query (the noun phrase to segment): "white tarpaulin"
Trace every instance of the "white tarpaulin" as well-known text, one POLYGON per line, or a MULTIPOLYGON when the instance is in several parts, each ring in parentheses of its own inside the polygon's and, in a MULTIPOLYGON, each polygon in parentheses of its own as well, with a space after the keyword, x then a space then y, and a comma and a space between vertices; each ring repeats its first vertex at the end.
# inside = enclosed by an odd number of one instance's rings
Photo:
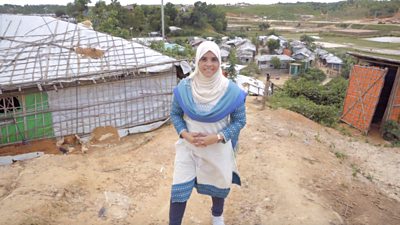
POLYGON ((250 77, 242 75, 237 75, 236 79, 235 80, 239 87, 247 93, 250 94, 263 96, 264 94, 264 90, 265 84, 261 81, 257 79, 250 77))
POLYGON ((173 64, 161 64, 167 62, 177 61, 140 44, 92 30, 82 25, 78 25, 59 20, 51 17, 29 16, 0 14, 0 34, 2 39, 0 43, 0 85, 16 85, 29 82, 45 82, 50 83, 54 80, 77 80, 84 75, 87 80, 109 72, 141 68, 146 72, 158 72, 168 70, 173 64), (158 65, 150 67, 154 64, 158 65))

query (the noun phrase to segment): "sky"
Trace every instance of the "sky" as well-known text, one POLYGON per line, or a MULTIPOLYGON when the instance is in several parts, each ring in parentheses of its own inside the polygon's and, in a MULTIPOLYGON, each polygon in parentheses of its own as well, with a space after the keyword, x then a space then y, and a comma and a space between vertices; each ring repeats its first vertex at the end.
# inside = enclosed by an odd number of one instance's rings
MULTIPOLYGON (((284 3, 307 2, 337 2, 340 0, 163 0, 165 5, 168 1, 174 4, 193 4, 198 1, 205 2, 208 4, 225 4, 229 3, 232 4, 240 2, 244 2, 252 4, 272 4, 280 2, 284 3)), ((48 4, 52 4, 65 5, 70 2, 72 2, 75 0, 0 0, 0 5, 6 4, 23 5, 27 4, 32 5, 48 4)), ((140 5, 143 4, 161 4, 161 0, 119 0, 122 6, 135 3, 140 5)), ((97 0, 91 0, 92 3, 89 5, 94 5, 97 0)), ((111 2, 111 0, 106 0, 107 4, 111 2)))

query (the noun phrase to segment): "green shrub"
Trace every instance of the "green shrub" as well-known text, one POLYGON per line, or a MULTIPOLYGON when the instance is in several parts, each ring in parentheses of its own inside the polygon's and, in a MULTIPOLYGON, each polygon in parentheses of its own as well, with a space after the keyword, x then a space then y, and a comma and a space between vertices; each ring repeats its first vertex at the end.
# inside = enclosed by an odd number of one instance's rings
POLYGON ((343 104, 344 98, 346 94, 347 84, 347 80, 341 77, 333 78, 329 83, 325 85, 321 85, 317 82, 310 80, 300 77, 302 78, 288 80, 285 84, 283 88, 284 93, 288 96, 295 98, 303 96, 317 104, 326 105, 334 105, 340 108, 343 104))
POLYGON ((304 97, 292 98, 287 96, 283 96, 275 95, 270 99, 272 107, 282 107, 301 114, 306 117, 312 120, 327 126, 333 127, 337 122, 339 117, 339 109, 334 106, 319 105, 308 99, 304 97))
POLYGON ((355 64, 355 59, 348 55, 344 54, 339 56, 342 60, 343 58, 344 65, 343 63, 342 69, 341 76, 347 79, 348 79, 353 65, 355 64))
POLYGON ((302 77, 306 79, 306 80, 313 81, 321 82, 326 79, 326 75, 322 70, 314 68, 310 68, 304 73, 300 74, 300 77, 302 77))
POLYGON ((316 82, 307 80, 303 78, 298 78, 300 79, 292 79, 286 82, 284 86, 283 90, 287 96, 294 98, 300 97, 302 96, 314 102, 318 103, 321 98, 322 90, 323 87, 317 83, 316 82))
POLYGON ((391 120, 387 120, 383 125, 383 138, 388 141, 397 146, 400 144, 400 126, 398 122, 391 120))
POLYGON ((321 85, 317 80, 322 79, 317 70, 311 70, 312 72, 305 76, 302 76, 297 79, 291 79, 286 82, 281 90, 275 93, 271 100, 271 105, 274 107, 282 107, 299 113, 312 120, 331 127, 336 124, 342 111, 343 103, 346 94, 347 84, 348 82, 342 77, 335 78, 325 85, 321 85))
POLYGON ((241 75, 256 77, 256 75, 259 75, 261 73, 260 70, 255 62, 250 62, 252 63, 249 63, 247 67, 243 68, 240 72, 241 75))
POLYGON ((164 54, 175 58, 182 59, 193 58, 195 53, 191 46, 189 44, 185 44, 183 45, 184 49, 183 51, 177 46, 171 49, 166 49, 164 43, 164 41, 157 41, 151 43, 150 48, 151 48, 164 54))
POLYGON ((344 105, 343 104, 346 94, 346 92, 348 84, 348 80, 347 80, 342 77, 337 77, 333 79, 330 82, 323 86, 324 88, 321 99, 320 98, 319 104, 328 105, 334 105, 340 108, 344 105))

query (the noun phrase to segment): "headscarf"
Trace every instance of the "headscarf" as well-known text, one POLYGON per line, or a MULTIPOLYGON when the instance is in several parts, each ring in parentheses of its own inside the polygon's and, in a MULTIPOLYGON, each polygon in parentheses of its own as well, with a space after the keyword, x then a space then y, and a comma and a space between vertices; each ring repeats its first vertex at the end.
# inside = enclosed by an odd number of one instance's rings
POLYGON ((196 52, 195 65, 196 66, 194 72, 188 77, 192 79, 192 83, 191 85, 193 98, 199 103, 204 104, 215 103, 225 92, 229 84, 229 80, 222 74, 221 63, 221 57, 220 50, 219 46, 215 43, 211 41, 205 41, 199 45, 196 52), (216 73, 211 77, 207 77, 203 75, 200 71, 199 66, 199 60, 210 50, 218 59, 220 65, 216 73))
POLYGON ((186 79, 181 80, 177 86, 173 89, 174 98, 186 115, 187 115, 192 119, 201 122, 207 122, 209 123, 216 122, 224 118, 236 110, 240 106, 244 104, 246 96, 246 93, 236 84, 230 81, 222 75, 222 71, 221 67, 212 77, 208 78, 201 74, 198 67, 198 63, 202 56, 209 51, 215 54, 220 63, 220 51, 218 46, 213 42, 208 41, 202 43, 198 48, 196 54, 196 70, 186 79), (206 110, 200 110, 198 103, 208 104, 209 103, 213 106, 210 111, 206 110))

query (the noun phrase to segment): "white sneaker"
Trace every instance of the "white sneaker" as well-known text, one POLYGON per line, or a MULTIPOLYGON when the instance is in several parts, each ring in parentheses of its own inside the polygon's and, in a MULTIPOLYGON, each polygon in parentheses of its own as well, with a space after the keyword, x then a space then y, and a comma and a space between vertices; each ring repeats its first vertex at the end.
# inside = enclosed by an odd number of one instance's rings
POLYGON ((215 217, 217 216, 212 216, 212 225, 225 225, 224 220, 224 218, 222 214, 221 216, 215 217))

